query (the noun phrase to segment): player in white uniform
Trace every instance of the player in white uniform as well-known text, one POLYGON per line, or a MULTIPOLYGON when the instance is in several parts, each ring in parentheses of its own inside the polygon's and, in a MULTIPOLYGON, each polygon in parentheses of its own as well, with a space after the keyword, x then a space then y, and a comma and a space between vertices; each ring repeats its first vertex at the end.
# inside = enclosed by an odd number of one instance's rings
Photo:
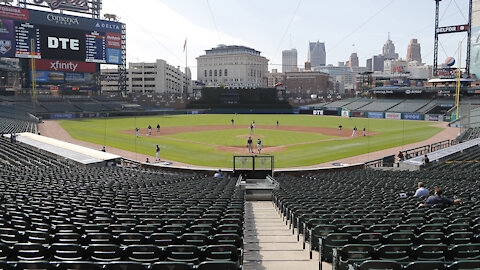
POLYGON ((258 139, 257 142, 257 148, 259 155, 261 153, 262 147, 262 143, 260 139, 258 139))

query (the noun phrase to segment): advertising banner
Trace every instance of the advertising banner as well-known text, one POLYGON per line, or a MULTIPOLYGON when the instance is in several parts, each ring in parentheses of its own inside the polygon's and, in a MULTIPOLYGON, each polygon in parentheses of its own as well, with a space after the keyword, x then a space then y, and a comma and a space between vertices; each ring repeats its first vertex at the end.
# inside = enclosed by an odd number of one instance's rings
POLYGON ((46 83, 53 82, 57 83, 64 82, 65 78, 65 76, 64 72, 41 71, 36 71, 35 74, 35 79, 37 83, 46 83))
POLYGON ((93 81, 94 77, 93 74, 89 73, 76 73, 66 72, 65 75, 65 81, 68 82, 80 82, 82 83, 89 82, 93 81))
POLYGON ((443 116, 441 115, 432 115, 429 114, 425 115, 425 121, 441 121, 443 120, 443 116))
POLYGON ((35 63, 37 70, 55 71, 78 72, 96 72, 96 65, 93 63, 89 63, 73 61, 55 60, 37 60, 35 63))
POLYGON ((82 31, 64 28, 52 27, 39 26, 40 34, 40 49, 42 57, 46 59, 60 60, 85 61, 86 51, 86 44, 85 33, 82 31))
POLYGON ((63 27, 71 29, 88 30, 94 29, 93 28, 95 20, 88 18, 84 17, 80 17, 63 14, 47 12, 36 10, 29 10, 30 18, 30 22, 34 24, 56 27, 63 27))
POLYGON ((121 34, 122 28, 122 24, 118 22, 107 21, 103 20, 95 20, 93 23, 93 27, 91 27, 95 30, 105 32, 116 33, 121 34))
POLYGON ((313 115, 323 115, 323 110, 313 110, 313 115))
POLYGON ((16 46, 15 35, 14 23, 12 20, 4 19, 0 19, 0 56, 3 57, 14 57, 15 55, 15 44, 16 46))
POLYGON ((345 110, 343 110, 342 113, 342 117, 349 117, 350 116, 350 112, 345 110))
POLYGON ((73 119, 75 118, 75 114, 69 113, 65 113, 61 114, 52 114, 50 115, 50 119, 73 119))
POLYGON ((122 62, 121 50, 119 49, 107 48, 106 51, 106 61, 107 63, 116 64, 121 64, 122 62))
POLYGON ((384 118, 384 116, 383 112, 368 112, 368 118, 375 118, 380 119, 384 118))
POLYGON ((110 33, 106 33, 106 47, 108 48, 121 49, 121 34, 110 33))
POLYGON ((391 119, 400 120, 401 118, 401 113, 397 113, 387 112, 385 114, 385 118, 387 119, 391 119))
POLYGON ((29 19, 29 10, 14 7, 8 6, 0 5, 0 17, 2 18, 6 18, 23 21, 28 21, 29 19))
POLYGON ((422 115, 417 113, 404 113, 403 115, 403 119, 408 120, 422 120, 422 115))

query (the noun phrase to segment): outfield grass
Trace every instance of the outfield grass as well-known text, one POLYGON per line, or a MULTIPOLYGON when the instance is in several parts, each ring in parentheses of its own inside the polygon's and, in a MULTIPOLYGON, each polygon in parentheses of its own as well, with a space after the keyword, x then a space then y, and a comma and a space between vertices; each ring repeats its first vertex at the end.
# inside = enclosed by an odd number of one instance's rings
MULTIPOLYGON (((154 134, 157 123, 163 127, 209 125, 231 125, 230 120, 235 118, 235 125, 248 125, 253 121, 258 125, 275 125, 276 121, 280 121, 280 126, 304 126, 337 128, 340 124, 345 129, 352 129, 356 125, 360 134, 363 127, 372 132, 382 133, 377 135, 344 140, 337 140, 291 146, 285 151, 274 153, 276 167, 285 167, 306 166, 322 163, 425 140, 441 131, 441 128, 431 127, 432 122, 376 119, 350 118, 303 115, 180 115, 176 116, 164 116, 129 118, 66 120, 61 120, 61 125, 73 138, 103 145, 154 156, 156 143, 161 147, 161 158, 197 165, 217 167, 232 167, 232 153, 216 151, 214 146, 204 144, 232 146, 242 146, 246 145, 246 139, 236 137, 249 134, 249 129, 233 129, 199 132, 188 132, 165 136, 169 138, 198 142, 203 144, 199 144, 152 137, 138 137, 118 132, 137 128, 145 128, 149 125, 153 126, 154 134)), ((266 129, 257 129, 256 133, 264 136, 262 140, 265 146, 275 146, 330 139, 335 138, 316 133, 300 132, 266 129)))

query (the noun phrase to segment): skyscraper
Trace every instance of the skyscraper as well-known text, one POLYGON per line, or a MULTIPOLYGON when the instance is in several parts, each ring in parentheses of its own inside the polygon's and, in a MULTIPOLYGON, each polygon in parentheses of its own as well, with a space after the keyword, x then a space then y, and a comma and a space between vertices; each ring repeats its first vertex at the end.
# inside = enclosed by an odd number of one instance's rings
POLYGON ((372 71, 379 71, 383 72, 384 70, 384 56, 380 55, 377 55, 372 57, 372 71))
POLYGON ((325 66, 326 64, 326 56, 325 43, 317 41, 318 42, 309 42, 308 61, 311 63, 312 67, 325 66))
POLYGON ((421 63, 422 62, 421 53, 421 47, 417 40, 418 39, 411 39, 409 46, 408 44, 407 55, 407 61, 417 61, 421 63))
POLYGON ((388 33, 388 39, 384 45, 383 48, 383 55, 386 61, 387 60, 391 60, 398 59, 398 53, 395 53, 395 46, 391 40, 390 39, 390 33, 388 33))
POLYGON ((296 49, 292 49, 290 50, 286 50, 282 51, 282 72, 286 72, 297 71, 297 51, 296 49))
POLYGON ((357 53, 352 53, 350 57, 349 63, 350 65, 350 67, 359 67, 359 61, 357 53))

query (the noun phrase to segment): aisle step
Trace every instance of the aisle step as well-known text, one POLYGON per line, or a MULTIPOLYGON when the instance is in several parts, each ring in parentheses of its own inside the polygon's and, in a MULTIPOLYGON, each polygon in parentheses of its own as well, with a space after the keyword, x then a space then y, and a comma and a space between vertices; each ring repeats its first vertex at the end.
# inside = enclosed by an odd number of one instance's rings
MULTIPOLYGON (((297 236, 292 234, 282 217, 275 209, 272 201, 246 202, 245 221, 244 246, 244 270, 314 270, 318 269, 318 252, 314 252, 313 260, 309 260, 308 243, 307 249, 303 250, 303 243, 297 241, 297 236)), ((322 267, 326 270, 331 270, 331 265, 323 262, 322 267)))

